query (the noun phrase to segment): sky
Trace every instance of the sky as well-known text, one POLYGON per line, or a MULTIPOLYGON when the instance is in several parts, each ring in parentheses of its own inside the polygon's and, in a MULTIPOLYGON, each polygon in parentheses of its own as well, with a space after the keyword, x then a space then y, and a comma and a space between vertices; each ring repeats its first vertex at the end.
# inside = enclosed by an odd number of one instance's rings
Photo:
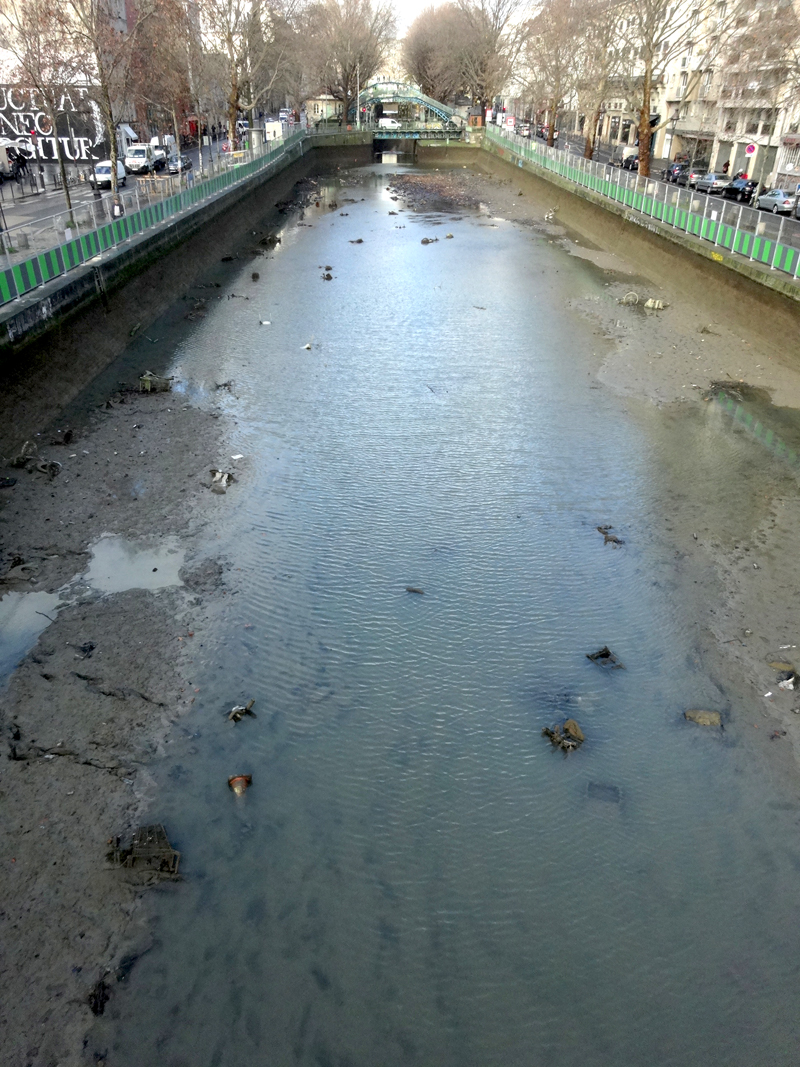
POLYGON ((407 29, 421 11, 430 6, 437 6, 444 0, 393 0, 393 5, 397 18, 397 32, 398 38, 403 37, 407 29))

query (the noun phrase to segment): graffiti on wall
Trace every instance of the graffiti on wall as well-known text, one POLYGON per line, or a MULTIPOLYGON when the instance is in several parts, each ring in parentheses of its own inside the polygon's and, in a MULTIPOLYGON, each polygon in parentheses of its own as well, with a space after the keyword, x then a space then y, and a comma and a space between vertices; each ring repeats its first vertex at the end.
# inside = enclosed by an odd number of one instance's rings
POLYGON ((53 129, 36 91, 0 85, 0 138, 21 139, 28 143, 36 157, 42 161, 53 161, 56 157, 56 136, 59 141, 64 159, 78 162, 105 157, 108 153, 108 142, 99 109, 96 103, 88 97, 88 89, 79 87, 65 92, 59 102, 57 130, 53 129))

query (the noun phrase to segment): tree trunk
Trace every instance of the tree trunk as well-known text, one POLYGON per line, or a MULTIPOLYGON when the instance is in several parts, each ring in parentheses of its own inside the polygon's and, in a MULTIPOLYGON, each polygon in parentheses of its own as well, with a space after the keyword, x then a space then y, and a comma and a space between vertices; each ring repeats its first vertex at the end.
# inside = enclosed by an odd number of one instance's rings
POLYGON ((650 118, 652 79, 652 57, 648 56, 646 61, 642 89, 642 100, 639 127, 639 174, 645 177, 650 177, 650 157, 651 135, 650 118))
POLYGON ((68 218, 67 225, 71 228, 75 226, 73 216, 73 212, 61 144, 58 135, 56 120, 56 112, 54 107, 48 103, 47 106, 47 114, 52 127, 55 146, 56 157, 62 182, 62 187, 68 214, 68 218))
POLYGON ((597 128, 600 116, 602 101, 600 101, 592 112, 591 120, 588 133, 586 139, 584 154, 584 158, 592 159, 595 148, 597 133, 597 128))
POLYGON ((547 143, 548 147, 553 147, 555 142, 555 133, 556 113, 557 99, 555 96, 552 101, 552 106, 549 110, 549 119, 547 143))

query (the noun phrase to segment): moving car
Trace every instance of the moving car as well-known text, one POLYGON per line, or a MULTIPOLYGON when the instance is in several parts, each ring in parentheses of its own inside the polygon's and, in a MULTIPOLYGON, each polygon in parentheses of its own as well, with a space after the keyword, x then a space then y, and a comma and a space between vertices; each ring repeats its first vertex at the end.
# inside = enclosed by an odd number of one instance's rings
POLYGON ((518 126, 516 130, 518 135, 524 137, 530 137, 530 127, 527 123, 523 123, 518 126))
MULTIPOLYGON (((111 188, 112 163, 111 160, 104 160, 95 164, 94 169, 94 175, 89 177, 89 181, 92 186, 96 188, 111 188)), ((122 161, 117 159, 117 182, 119 187, 125 186, 126 182, 126 172, 122 161)))
POLYGON ((168 172, 171 174, 178 174, 192 169, 193 165, 192 159, 188 155, 171 156, 168 162, 168 172))
POLYGON ((639 160, 638 149, 636 149, 633 154, 628 155, 623 158, 621 165, 622 169, 625 169, 638 172, 639 160))
POLYGON ((711 172, 704 175, 696 181, 695 186, 698 192, 705 192, 710 194, 721 193, 726 186, 730 183, 726 175, 711 172))
POLYGON ((168 147, 162 144, 150 142, 152 147, 154 156, 154 169, 161 170, 167 166, 170 155, 168 147))
POLYGON ((378 127, 385 129, 400 129, 402 125, 397 119, 390 117, 381 117, 378 121, 378 127))
POLYGON ((132 143, 128 148, 124 161, 125 168, 132 173, 148 174, 156 168, 154 146, 144 143, 132 143))
POLYGON ((755 206, 761 210, 770 210, 775 214, 784 213, 789 214, 792 212, 796 199, 795 194, 779 188, 775 188, 757 197, 755 206))
POLYGON ((735 178, 729 182, 727 186, 723 188, 721 192, 723 197, 737 200, 739 202, 749 203, 757 189, 759 184, 756 180, 744 178, 735 178))

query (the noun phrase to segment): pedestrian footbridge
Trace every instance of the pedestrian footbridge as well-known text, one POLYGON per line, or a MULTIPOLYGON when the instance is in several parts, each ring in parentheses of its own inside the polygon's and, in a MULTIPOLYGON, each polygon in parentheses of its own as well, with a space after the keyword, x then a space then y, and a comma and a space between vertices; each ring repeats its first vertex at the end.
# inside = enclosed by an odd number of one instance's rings
POLYGON ((452 124, 460 127, 462 123, 460 117, 456 116, 453 108, 422 93, 417 86, 412 83, 393 81, 372 82, 359 93, 359 106, 363 114, 365 109, 370 122, 375 121, 380 115, 395 112, 402 123, 410 128, 421 122, 429 126, 433 123, 452 124))

